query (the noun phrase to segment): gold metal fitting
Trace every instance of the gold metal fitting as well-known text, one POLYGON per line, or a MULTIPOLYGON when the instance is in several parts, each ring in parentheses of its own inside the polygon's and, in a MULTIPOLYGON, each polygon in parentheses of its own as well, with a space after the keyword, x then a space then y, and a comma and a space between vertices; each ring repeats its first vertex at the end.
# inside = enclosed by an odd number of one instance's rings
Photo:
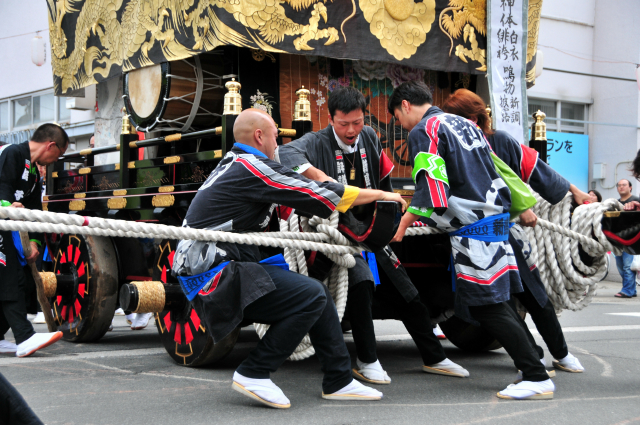
POLYGON ((241 84, 235 81, 235 78, 232 78, 232 80, 226 83, 225 86, 228 91, 224 96, 223 115, 239 115, 242 110, 242 98, 239 92, 241 88, 241 84))
POLYGON ((294 110, 293 121, 311 121, 311 106, 310 102, 308 98, 310 91, 303 86, 294 93, 298 96, 298 100, 295 101, 294 110))
POLYGON ((125 107, 123 107, 122 110, 123 115, 122 122, 122 129, 121 134, 129 135, 130 134, 134 134, 134 132, 132 128, 132 126, 129 119, 129 115, 128 115, 125 107))
POLYGON ((544 121, 543 121, 546 116, 547 115, 543 112, 539 110, 532 115, 535 120, 536 120, 533 125, 534 140, 539 141, 547 141, 546 129, 546 125, 544 121))

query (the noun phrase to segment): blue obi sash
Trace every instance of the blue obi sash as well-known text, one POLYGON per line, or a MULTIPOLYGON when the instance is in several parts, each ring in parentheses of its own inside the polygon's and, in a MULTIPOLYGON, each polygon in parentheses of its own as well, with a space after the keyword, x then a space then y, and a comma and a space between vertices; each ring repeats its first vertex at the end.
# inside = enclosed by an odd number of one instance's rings
POLYGON ((362 255, 364 259, 367 263, 373 275, 375 287, 376 286, 381 284, 375 254, 371 252, 363 251, 362 255))
POLYGON ((12 235, 13 242, 16 249, 17 257, 20 266, 24 267, 27 263, 22 244, 19 231, 11 231, 12 235))
MULTIPOLYGON (((192 301, 199 292, 219 273, 231 262, 227 261, 217 265, 216 267, 203 273, 193 276, 178 276, 179 282, 184 293, 189 301, 192 301)), ((288 271, 289 267, 282 254, 279 254, 260 261, 260 264, 263 264, 276 266, 288 271)))
MULTIPOLYGON (((509 237, 509 230, 514 224, 510 222, 510 213, 501 214, 487 217, 449 233, 450 236, 458 236, 486 242, 500 242, 507 241, 509 237)), ((452 278, 452 288, 455 293, 455 286, 456 276, 454 264, 453 254, 451 254, 450 266, 452 278)))

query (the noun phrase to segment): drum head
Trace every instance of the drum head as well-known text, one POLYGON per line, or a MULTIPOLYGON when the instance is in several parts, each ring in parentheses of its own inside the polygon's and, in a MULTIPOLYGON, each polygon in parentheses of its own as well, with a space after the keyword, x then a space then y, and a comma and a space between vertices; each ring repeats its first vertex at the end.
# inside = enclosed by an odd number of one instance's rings
POLYGON ((129 73, 129 82, 128 86, 131 103, 133 109, 139 117, 145 118, 150 116, 154 111, 160 99, 162 84, 162 76, 161 65, 155 65, 135 70, 129 73))
POLYGON ((170 84, 167 75, 169 72, 169 67, 168 63, 162 63, 134 70, 126 74, 123 81, 124 101, 127 111, 130 116, 132 122, 137 128, 141 127, 144 132, 146 128, 152 128, 156 123, 156 118, 161 117, 166 107, 165 97, 167 97, 170 89, 170 84))

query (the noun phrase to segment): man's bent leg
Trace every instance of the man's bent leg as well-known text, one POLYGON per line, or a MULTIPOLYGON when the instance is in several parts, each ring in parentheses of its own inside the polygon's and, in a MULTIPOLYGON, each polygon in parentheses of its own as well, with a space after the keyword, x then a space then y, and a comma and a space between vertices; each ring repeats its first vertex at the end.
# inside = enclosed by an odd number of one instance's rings
POLYGON ((327 299, 322 284, 315 280, 299 274, 286 271, 275 266, 262 265, 271 277, 277 289, 253 302, 244 309, 244 320, 260 323, 270 324, 270 328, 245 361, 243 361, 236 371, 245 377, 257 379, 268 379, 271 372, 275 371, 293 352, 302 339, 322 314, 327 303, 327 299))
POLYGON ((34 329, 31 323, 27 318, 27 313, 25 303, 24 296, 18 296, 17 300, 6 300, 0 301, 2 308, 2 312, 13 333, 15 339, 15 343, 19 344, 25 341, 34 335, 35 333, 34 329))
POLYGON ((537 382, 545 381, 549 379, 547 372, 529 341, 522 327, 518 322, 515 312, 504 303, 479 306, 470 306, 469 309, 473 318, 479 322, 481 326, 499 341, 514 361, 516 367, 523 372, 523 380, 537 382))
MULTIPOLYGON (((516 297, 525 307, 529 312, 526 302, 528 300, 522 300, 521 296, 523 292, 520 293, 512 294, 512 298, 506 304, 515 312, 518 319, 518 322, 522 327, 531 345, 534 349, 538 355, 540 359, 544 359, 544 351, 542 347, 538 345, 530 331, 527 324, 521 317, 517 310, 515 302, 516 297)), ((537 303, 534 298, 533 301, 537 303)), ((525 286, 523 283, 523 287, 525 286)))

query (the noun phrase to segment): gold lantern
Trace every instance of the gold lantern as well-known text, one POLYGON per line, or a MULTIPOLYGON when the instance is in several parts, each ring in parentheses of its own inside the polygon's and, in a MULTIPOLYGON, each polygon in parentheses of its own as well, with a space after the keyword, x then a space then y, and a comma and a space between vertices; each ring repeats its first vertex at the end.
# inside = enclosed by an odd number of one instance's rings
POLYGON ((295 103, 294 108, 294 112, 293 121, 311 121, 311 105, 308 99, 310 91, 303 86, 294 93, 298 96, 298 98, 295 103))
POLYGON ((543 112, 539 110, 533 114, 533 118, 537 121, 533 124, 533 140, 538 141, 542 141, 546 142, 547 140, 546 129, 546 125, 544 121, 543 121, 546 116, 547 115, 543 112))
POLYGON ((241 88, 241 84, 235 81, 235 78, 232 78, 232 80, 226 83, 225 86, 228 91, 224 96, 223 115, 239 115, 242 110, 242 98, 239 92, 241 88))

